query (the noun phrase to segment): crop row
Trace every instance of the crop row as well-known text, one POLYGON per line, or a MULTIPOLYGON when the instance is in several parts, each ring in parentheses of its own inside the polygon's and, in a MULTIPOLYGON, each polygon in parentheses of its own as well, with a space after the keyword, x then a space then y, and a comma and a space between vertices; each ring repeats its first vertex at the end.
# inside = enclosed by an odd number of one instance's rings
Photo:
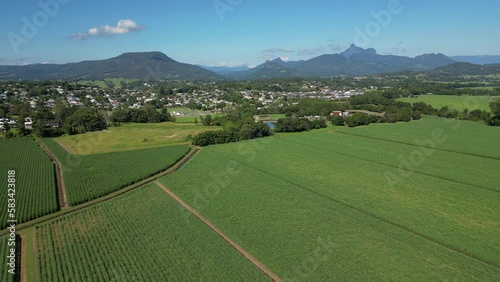
POLYGON ((0 238, 0 266, 2 269, 0 272, 0 281, 11 282, 9 281, 14 281, 15 276, 8 271, 10 268, 7 263, 9 263, 9 258, 6 257, 10 255, 10 248, 13 248, 12 247, 8 245, 8 237, 4 237, 0 238))
POLYGON ((68 202, 72 206, 98 198, 133 184, 167 169, 176 163, 190 150, 189 147, 184 145, 131 151, 81 156, 82 155, 71 155, 62 148, 52 139, 45 139, 44 142, 61 162, 68 202))
MULTIPOLYGON (((406 174, 423 174, 448 180, 457 183, 466 184, 487 190, 500 191, 500 177, 495 177, 499 172, 500 160, 465 154, 436 150, 437 144, 431 140, 431 133, 426 137, 424 133, 415 143, 424 144, 422 147, 396 143, 389 141, 371 139, 350 135, 334 133, 320 133, 312 132, 306 138, 299 136, 283 136, 280 140, 303 145, 314 151, 338 154, 355 159, 368 161, 377 166, 385 166, 402 170, 392 176, 396 182, 402 180, 406 174)), ((489 147, 494 150, 493 143, 489 147)))
MULTIPOLYGON (((161 179, 162 182, 216 225, 280 276, 315 281, 342 280, 439 280, 459 278, 467 280, 494 280, 500 278, 497 266, 499 261, 495 222, 498 222, 498 194, 491 191, 476 189, 429 176, 415 175, 390 190, 385 183, 384 172, 397 169, 377 166, 372 163, 334 153, 280 140, 283 136, 265 141, 256 140, 205 148, 182 169, 161 179)), ((301 134, 296 138, 308 138, 309 134, 301 134)))
POLYGON ((158 187, 153 184, 133 191, 113 200, 36 227, 38 277, 40 281, 259 281, 265 278, 262 273, 200 221, 187 216, 187 212, 158 187))
MULTIPOLYGON (((499 211, 500 193, 494 191, 482 189, 432 176, 405 172, 401 173, 398 168, 386 166, 326 150, 289 142, 281 137, 266 145, 266 149, 250 162, 247 156, 238 153, 239 147, 219 146, 208 149, 218 157, 223 156, 264 172, 271 178, 284 179, 322 197, 362 210, 367 213, 408 229, 415 233, 429 238, 449 247, 463 251, 474 257, 500 265, 500 246, 491 244, 497 240, 497 230, 494 223, 500 222, 500 215, 499 211), (400 178, 395 182, 391 182, 393 178, 400 178)), ((293 139, 306 144, 313 135, 303 135, 293 139)), ((353 154, 348 146, 338 148, 348 155, 353 154)), ((481 167, 492 174, 497 167, 481 167)), ((367 139, 365 146, 369 148, 373 143, 367 139)), ((453 172, 453 166, 449 165, 448 169, 453 172)), ((462 165, 468 165, 465 161, 462 165)))
POLYGON ((500 147, 493 140, 500 140, 500 129, 496 127, 489 127, 475 122, 426 116, 422 120, 410 123, 382 124, 373 125, 366 127, 351 128, 344 132, 370 138, 375 138, 397 142, 401 142, 414 145, 416 140, 431 139, 433 133, 441 139, 446 140, 436 145, 438 149, 446 150, 468 154, 493 158, 500 159, 500 147))
POLYGON ((24 222, 55 212, 59 210, 54 170, 54 165, 50 159, 34 140, 27 139, 0 140, 0 182, 2 186, 0 196, 1 207, 0 218, 0 229, 6 228, 7 218, 8 203, 7 199, 15 199, 15 203, 10 202, 14 206, 15 212, 12 219, 16 219, 18 224, 24 222), (15 171, 11 181, 14 181, 15 191, 9 190, 7 186, 9 176, 8 171, 15 171))

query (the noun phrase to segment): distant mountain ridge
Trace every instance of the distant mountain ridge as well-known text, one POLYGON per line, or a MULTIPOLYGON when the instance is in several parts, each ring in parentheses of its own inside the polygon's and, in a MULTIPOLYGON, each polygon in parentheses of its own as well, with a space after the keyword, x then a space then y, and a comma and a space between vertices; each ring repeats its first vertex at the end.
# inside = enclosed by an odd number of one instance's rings
POLYGON ((200 67, 214 72, 221 75, 225 75, 236 72, 241 71, 245 71, 250 69, 250 67, 246 66, 227 67, 219 66, 207 66, 197 65, 200 67))
MULTIPOLYGON (((403 56, 387 55, 379 55, 374 48, 364 49, 353 44, 343 52, 336 54, 324 54, 308 60, 300 61, 285 61, 280 58, 269 60, 258 66, 251 69, 245 66, 237 67, 214 67, 198 66, 177 62, 161 52, 146 52, 126 53, 109 59, 63 64, 40 64, 20 66, 0 66, 0 80, 65 80, 69 81, 88 80, 98 80, 106 78, 116 78, 120 77, 144 80, 202 80, 207 81, 228 79, 245 80, 298 77, 318 77, 359 76, 386 73, 395 73, 413 71, 429 71, 436 74, 443 75, 463 72, 465 74, 497 73, 498 65, 475 65, 460 63, 442 54, 425 54, 412 58, 403 56)), ((482 58, 486 56, 476 56, 482 58)))
POLYGON ((122 77, 146 80, 209 80, 222 79, 221 76, 211 71, 192 65, 177 62, 161 52, 138 52, 136 53, 126 53, 109 59, 63 64, 40 64, 21 66, 0 66, 0 80, 67 80, 71 81, 122 77))
POLYGON ((321 77, 344 76, 354 76, 417 70, 430 70, 434 68, 456 63, 456 61, 447 57, 443 54, 426 54, 413 58, 401 56, 387 55, 379 55, 374 48, 365 49, 355 46, 353 43, 348 49, 341 53, 337 54, 327 54, 316 57, 306 61, 293 61, 285 62, 278 58, 272 61, 268 61, 252 69, 246 71, 233 73, 227 76, 234 79, 255 79, 278 78, 287 76, 296 77, 321 77))
POLYGON ((436 76, 447 76, 468 75, 472 76, 475 75, 483 75, 500 74, 500 64, 495 64, 481 65, 462 62, 453 64, 437 68, 427 72, 427 75, 436 76))
POLYGON ((489 64, 500 64, 500 55, 495 55, 497 56, 451 56, 450 58, 460 62, 464 62, 474 64, 486 65, 489 64))

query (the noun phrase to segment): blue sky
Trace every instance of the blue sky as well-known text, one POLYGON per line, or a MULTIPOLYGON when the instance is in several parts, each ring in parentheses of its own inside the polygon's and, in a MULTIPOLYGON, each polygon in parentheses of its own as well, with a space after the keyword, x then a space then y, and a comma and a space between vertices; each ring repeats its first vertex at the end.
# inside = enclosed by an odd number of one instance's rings
POLYGON ((500 55, 500 0, 465 1, 461 0, 266 0, 107 0, 5 0, 0 5, 0 64, 61 63, 110 58, 125 52, 148 51, 160 51, 180 62, 208 65, 257 65, 268 59, 279 57, 291 60, 305 60, 322 54, 340 52, 352 43, 377 49, 378 53, 411 56, 434 52, 449 55, 500 55))

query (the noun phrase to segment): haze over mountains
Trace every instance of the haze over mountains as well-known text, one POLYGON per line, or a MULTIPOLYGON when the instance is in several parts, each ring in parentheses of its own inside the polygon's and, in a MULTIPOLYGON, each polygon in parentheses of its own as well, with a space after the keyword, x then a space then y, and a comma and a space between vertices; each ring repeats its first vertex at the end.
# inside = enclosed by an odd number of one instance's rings
MULTIPOLYGON (((233 68, 223 67, 203 67, 178 62, 159 52, 125 53, 119 56, 105 60, 87 61, 59 65, 55 64, 42 64, 19 66, 0 66, 0 80, 62 80, 73 81, 123 77, 145 80, 219 80, 226 79, 245 80, 292 77, 317 77, 356 76, 407 71, 426 71, 458 63, 457 61, 442 54, 425 54, 412 58, 403 56, 387 55, 378 55, 375 49, 365 49, 352 45, 342 53, 334 54, 327 54, 303 61, 284 61, 280 58, 268 61, 254 68, 242 67, 233 68)), ((468 64, 461 67, 472 68, 468 64)), ((498 69, 495 67, 484 70, 498 69)), ((480 61, 477 56, 476 61, 480 61)))
POLYGON ((387 55, 378 55, 375 49, 365 49, 358 47, 353 44, 348 49, 341 53, 337 54, 327 54, 316 57, 306 61, 295 61, 285 62, 279 58, 272 61, 268 61, 248 71, 232 73, 228 76, 235 79, 258 79, 288 77, 319 77, 344 76, 353 76, 366 75, 395 72, 410 70, 429 70, 438 67, 456 63, 456 61, 449 58, 442 54, 426 54, 413 58, 401 56, 387 55))
POLYGON ((449 58, 451 58, 455 60, 460 62, 464 62, 474 64, 486 65, 487 64, 500 64, 500 56, 453 56, 449 58))

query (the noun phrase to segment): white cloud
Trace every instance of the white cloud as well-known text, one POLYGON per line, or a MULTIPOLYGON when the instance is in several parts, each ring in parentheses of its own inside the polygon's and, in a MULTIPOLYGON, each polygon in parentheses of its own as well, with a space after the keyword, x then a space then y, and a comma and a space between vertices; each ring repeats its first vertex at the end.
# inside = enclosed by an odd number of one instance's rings
POLYGON ((331 43, 329 44, 328 45, 329 49, 335 52, 340 52, 346 50, 348 47, 348 45, 342 44, 331 43))
POLYGON ((276 58, 275 55, 262 55, 264 56, 259 56, 258 59, 263 60, 271 60, 276 58))
POLYGON ((297 51, 297 55, 300 56, 311 56, 319 54, 324 52, 324 48, 322 47, 319 47, 315 48, 302 48, 297 51))
POLYGON ((262 53, 265 54, 269 54, 286 53, 291 53, 295 51, 293 49, 285 48, 268 48, 270 49, 263 50, 262 53))
POLYGON ((109 37, 115 35, 126 34, 132 32, 138 31, 144 29, 145 27, 138 24, 132 20, 126 19, 118 21, 116 26, 105 25, 100 27, 91 28, 86 32, 81 32, 75 33, 70 37, 76 40, 84 40, 90 37, 109 37))
POLYGON ((25 65, 32 64, 32 62, 36 59, 32 57, 20 58, 4 58, 0 57, 0 65, 25 65))
POLYGON ((291 61, 290 60, 290 58, 288 57, 280 57, 282 61, 283 60, 285 62, 291 61))
POLYGON ((238 63, 230 63, 223 62, 215 64, 212 66, 221 67, 226 67, 231 68, 244 66, 246 64, 238 63))

